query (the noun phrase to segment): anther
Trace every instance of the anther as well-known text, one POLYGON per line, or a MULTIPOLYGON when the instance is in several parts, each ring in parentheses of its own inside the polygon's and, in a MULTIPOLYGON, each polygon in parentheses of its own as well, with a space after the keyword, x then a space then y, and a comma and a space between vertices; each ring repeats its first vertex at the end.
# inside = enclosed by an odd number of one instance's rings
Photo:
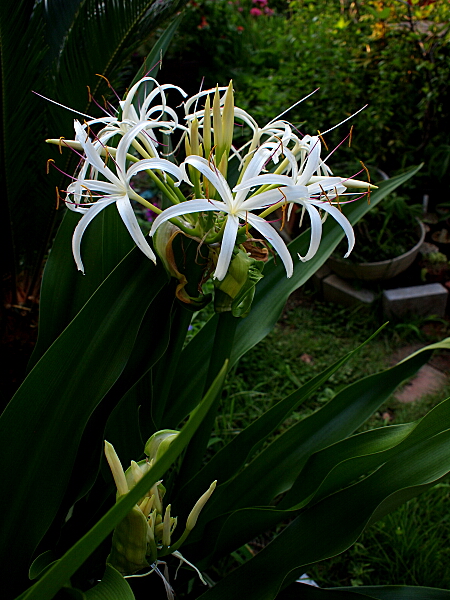
POLYGON ((338 207, 338 208, 342 214, 342 210, 339 199, 339 195, 336 186, 334 189, 335 191, 336 199, 338 207))
POLYGON ((50 163, 54 163, 55 162, 54 159, 50 158, 47 160, 46 173, 48 176, 49 172, 49 167, 50 163))
MULTIPOLYGON (((367 175, 369 184, 370 184, 371 179, 370 178, 370 173, 368 169, 362 161, 360 161, 361 164, 363 168, 367 175)), ((371 189, 370 186, 367 193, 367 197, 368 205, 370 205, 370 197, 371 189)))
POLYGON ((348 147, 351 147, 353 133, 354 125, 352 125, 350 129, 349 138, 348 147))
POLYGON ((332 203, 330 199, 321 185, 319 183, 319 186, 321 190, 321 194, 323 194, 328 202, 329 202, 330 205, 332 205, 332 203))
POLYGON ((328 152, 329 150, 327 145, 320 131, 318 129, 318 135, 321 141, 325 147, 326 151, 328 152))

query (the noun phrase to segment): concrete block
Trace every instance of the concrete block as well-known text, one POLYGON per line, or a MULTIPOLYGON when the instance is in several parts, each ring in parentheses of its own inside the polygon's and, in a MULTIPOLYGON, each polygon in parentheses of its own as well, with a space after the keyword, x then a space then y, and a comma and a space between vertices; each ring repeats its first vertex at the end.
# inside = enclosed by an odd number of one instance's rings
POLYGON ((313 283, 314 289, 317 292, 322 292, 322 287, 323 281, 326 277, 330 275, 332 271, 325 263, 315 273, 311 278, 313 283))
POLYGON ((364 304, 369 305, 375 301, 375 294, 369 290, 363 289, 356 289, 347 282, 334 274, 325 278, 322 283, 323 287, 323 293, 325 301, 341 304, 348 306, 353 306, 359 304, 364 304))
POLYGON ((383 293, 383 311, 387 317, 394 316, 400 317, 410 315, 426 316, 433 315, 443 317, 445 313, 448 296, 448 290, 442 285, 438 283, 432 283, 423 285, 401 288, 386 290, 383 293))

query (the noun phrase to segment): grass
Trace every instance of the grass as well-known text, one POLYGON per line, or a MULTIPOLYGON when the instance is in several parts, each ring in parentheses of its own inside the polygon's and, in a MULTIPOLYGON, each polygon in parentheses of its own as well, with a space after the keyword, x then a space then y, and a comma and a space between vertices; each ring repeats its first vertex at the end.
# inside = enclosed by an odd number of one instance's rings
MULTIPOLYGON (((319 301, 311 289, 306 288, 291 297, 274 331, 243 357, 229 376, 212 443, 218 448, 278 401, 327 367, 332 362, 367 339, 381 324, 378 311, 366 308, 347 309, 319 301)), ((450 517, 448 510, 450 495, 450 479, 407 503, 367 530, 353 547, 341 555, 309 569, 308 574, 321 586, 403 584, 450 588, 450 517)), ((412 344, 424 345, 450 335, 450 322, 440 319, 391 323, 369 343, 292 415, 285 427, 316 410, 349 383, 388 367, 396 350, 412 344)), ((364 429, 395 423, 409 422, 420 418, 439 402, 450 395, 450 384, 441 392, 429 395, 416 402, 403 405, 392 396, 365 425, 364 429)))
POLYGON ((409 501, 364 532, 356 544, 345 553, 309 569, 308 574, 322 587, 370 585, 412 585, 450 589, 450 514, 448 510, 450 498, 450 478, 409 501))

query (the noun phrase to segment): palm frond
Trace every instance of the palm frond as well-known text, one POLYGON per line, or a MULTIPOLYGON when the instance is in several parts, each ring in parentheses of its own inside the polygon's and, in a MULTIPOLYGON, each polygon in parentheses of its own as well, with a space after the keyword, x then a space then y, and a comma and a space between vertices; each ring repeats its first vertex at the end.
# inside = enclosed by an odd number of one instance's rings
POLYGON ((13 290, 15 271, 24 266, 38 268, 46 251, 56 216, 55 186, 62 181, 56 172, 46 178, 45 171, 46 158, 57 155, 57 150, 48 148, 43 141, 48 137, 71 136, 73 114, 49 103, 33 94, 32 90, 86 113, 93 108, 86 86, 95 94, 107 93, 107 83, 96 73, 112 79, 128 55, 165 20, 186 3, 185 0, 4 0, 0 4, 0 73, 1 97, 0 190, 3 214, 1 235, 5 246, 1 259, 6 261, 4 269, 13 290))

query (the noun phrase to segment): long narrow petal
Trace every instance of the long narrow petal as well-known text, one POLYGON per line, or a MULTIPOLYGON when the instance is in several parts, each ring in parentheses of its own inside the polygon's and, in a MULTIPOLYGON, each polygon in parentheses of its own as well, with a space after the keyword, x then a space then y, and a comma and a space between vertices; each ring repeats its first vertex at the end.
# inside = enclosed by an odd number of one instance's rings
POLYGON ((134 139, 145 129, 148 124, 145 122, 139 122, 123 136, 119 143, 117 147, 116 158, 116 162, 117 168, 120 172, 120 175, 123 180, 125 180, 126 174, 126 156, 131 145, 134 139))
POLYGON ((175 217, 197 212, 212 211, 217 211, 228 212, 228 208, 226 204, 222 202, 214 200, 198 199, 194 199, 169 207, 157 216, 152 225, 150 232, 150 236, 153 236, 158 227, 163 223, 175 217))
POLYGON ((87 227, 94 218, 107 206, 117 200, 117 197, 108 197, 110 198, 100 200, 93 204, 80 220, 75 228, 72 239, 72 251, 78 269, 84 274, 84 268, 81 256, 81 239, 87 227))
POLYGON ((274 228, 266 221, 260 217, 250 214, 247 215, 248 222, 264 236, 268 240, 280 257, 285 267, 288 279, 293 275, 293 263, 291 255, 284 241, 274 228))
POLYGON ((220 281, 223 280, 228 270, 236 239, 237 232, 239 227, 239 220, 237 216, 229 214, 225 227, 221 244, 221 247, 218 260, 214 274, 214 278, 220 281))
POLYGON ((84 198, 90 196, 88 191, 96 191, 103 192, 110 195, 118 195, 118 189, 116 185, 112 183, 101 180, 87 179, 82 179, 82 178, 74 182, 73 182, 68 186, 67 191, 69 193, 83 195, 84 198))
POLYGON ((288 187, 282 187, 267 191, 249 198, 240 205, 240 210, 244 210, 249 211, 264 208, 284 200, 291 201, 309 200, 310 195, 307 186, 290 186, 288 187))
POLYGON ((307 184, 313 174, 317 169, 319 165, 320 161, 320 157, 321 147, 320 139, 316 136, 311 137, 310 145, 309 154, 307 158, 305 166, 297 181, 298 184, 307 184))
POLYGON ((344 193, 346 190, 345 186, 342 183, 342 179, 335 177, 331 177, 333 178, 328 178, 319 183, 313 183, 308 185, 307 187, 310 195, 320 194, 324 191, 332 191, 336 190, 338 194, 340 193, 344 193))
POLYGON ((127 194, 117 199, 117 208, 122 220, 136 245, 146 256, 156 264, 156 257, 144 236, 139 225, 127 194))
POLYGON ((253 178, 260 174, 261 171, 265 165, 270 159, 274 151, 265 146, 261 146, 254 154, 247 166, 241 180, 241 185, 248 180, 253 178))
POLYGON ((310 218, 311 228, 311 232, 310 245, 307 253, 303 258, 299 253, 298 256, 303 263, 311 259, 316 253, 319 247, 321 238, 322 230, 322 224, 320 216, 317 210, 308 202, 302 202, 301 205, 305 207, 309 214, 310 218))
POLYGON ((83 147, 84 152, 86 153, 87 161, 111 182, 118 186, 122 186, 120 180, 105 164, 101 158, 94 145, 88 137, 87 133, 83 128, 79 122, 75 120, 74 125, 77 141, 79 141, 83 147))
POLYGON ((354 246, 355 242, 355 237, 353 229, 350 223, 346 217, 341 213, 339 209, 325 202, 315 201, 311 200, 310 202, 314 205, 323 210, 329 214, 337 221, 344 231, 347 237, 348 243, 348 250, 344 257, 347 258, 350 254, 354 246))
POLYGON ((237 192, 257 186, 262 185, 271 185, 290 186, 294 186, 295 182, 290 176, 270 173, 265 174, 261 174, 251 178, 245 180, 243 179, 241 183, 233 188, 233 192, 237 192))
POLYGON ((194 155, 190 155, 185 160, 183 164, 190 164, 202 173, 210 182, 218 192, 224 202, 226 202, 230 209, 233 207, 233 198, 227 182, 218 169, 212 169, 209 162, 204 158, 194 155))
POLYGON ((144 159, 134 164, 128 169, 127 174, 127 180, 129 181, 132 176, 141 171, 149 169, 152 170, 161 170, 169 173, 175 176, 179 181, 183 181, 184 174, 182 169, 173 163, 165 159, 154 158, 150 159, 144 159))

